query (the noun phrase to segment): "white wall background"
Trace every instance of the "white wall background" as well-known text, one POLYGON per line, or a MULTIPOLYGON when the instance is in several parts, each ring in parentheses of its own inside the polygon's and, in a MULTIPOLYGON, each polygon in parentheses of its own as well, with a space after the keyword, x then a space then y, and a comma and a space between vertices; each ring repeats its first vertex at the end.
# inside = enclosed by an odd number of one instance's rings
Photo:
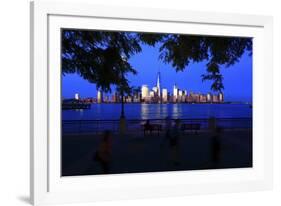
MULTIPOLYGON (((25 0, 2 0, 0 4, 0 103, 0 205, 27 205, 29 196, 29 1, 25 0)), ((280 109, 281 105, 280 96, 280 85, 281 78, 280 71, 281 67, 280 63, 281 47, 280 37, 281 19, 281 7, 278 0, 200 0, 105 0, 101 1, 95 0, 91 0, 94 2, 111 5, 125 5, 130 6, 193 10, 198 11, 211 11, 269 15, 274 16, 274 75, 275 97, 274 102, 275 116, 274 131, 275 129, 274 146, 274 168, 275 182, 273 191, 229 194, 224 194, 170 198, 122 201, 81 204, 82 205, 114 206, 149 205, 214 205, 218 206, 225 205, 229 206, 246 205, 281 205, 280 162, 280 130, 281 126, 280 117, 280 109)))

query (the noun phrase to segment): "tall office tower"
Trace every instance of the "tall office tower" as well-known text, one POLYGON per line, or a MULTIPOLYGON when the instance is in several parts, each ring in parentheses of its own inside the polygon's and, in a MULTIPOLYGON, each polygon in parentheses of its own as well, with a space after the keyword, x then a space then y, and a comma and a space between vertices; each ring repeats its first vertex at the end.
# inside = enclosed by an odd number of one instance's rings
POLYGON ((150 98, 156 97, 155 96, 155 92, 154 91, 150 91, 149 94, 150 98))
POLYGON ((177 102, 178 94, 178 89, 176 84, 174 84, 173 89, 173 102, 177 102))
POLYGON ((156 83, 157 90, 157 94, 161 101, 161 85, 160 72, 158 72, 157 75, 157 85, 156 83))
POLYGON ((155 92, 155 95, 158 95, 158 87, 153 87, 152 90, 153 91, 155 92))
POLYGON ((141 99, 144 100, 148 97, 149 97, 149 90, 148 85, 142 85, 141 90, 141 99))
POLYGON ((173 89, 173 96, 176 97, 178 96, 178 89, 176 84, 174 84, 173 89))
POLYGON ((212 102, 212 98, 210 93, 207 93, 207 102, 212 102))
POLYGON ((178 89, 178 95, 177 100, 178 102, 182 102, 183 92, 182 90, 178 89))
POLYGON ((183 93, 182 101, 185 102, 187 102, 187 90, 184 90, 183 93))
POLYGON ((79 93, 76 93, 75 96, 75 100, 79 100, 80 98, 79 97, 79 93))
POLYGON ((102 91, 98 90, 97 95, 97 101, 98 103, 102 103, 103 101, 103 96, 102 91))
POLYGON ((224 98, 223 93, 219 93, 219 102, 222 102, 220 103, 224 102, 224 98))
POLYGON ((162 91, 162 100, 164 103, 168 102, 168 90, 165 88, 163 88, 162 91))
POLYGON ((178 90, 178 96, 181 97, 183 96, 183 91, 182 90, 178 90))

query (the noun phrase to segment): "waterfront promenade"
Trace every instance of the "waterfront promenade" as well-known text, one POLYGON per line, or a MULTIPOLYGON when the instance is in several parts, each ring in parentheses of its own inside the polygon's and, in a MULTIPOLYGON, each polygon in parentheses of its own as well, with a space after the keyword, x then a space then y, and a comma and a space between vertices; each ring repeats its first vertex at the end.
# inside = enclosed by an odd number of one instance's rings
MULTIPOLYGON (((145 172, 156 172, 163 171, 186 170, 210 169, 229 168, 240 168, 252 166, 252 130, 249 128, 243 128, 239 129, 226 129, 222 131, 219 140, 220 149, 216 152, 213 138, 211 133, 207 131, 202 131, 197 134, 191 133, 181 133, 179 138, 177 164, 174 164, 173 155, 174 155, 168 140, 162 132, 159 136, 155 133, 144 136, 142 132, 127 132, 125 136, 118 133, 113 133, 112 138, 112 157, 110 163, 110 174, 122 173, 145 172)), ((101 141, 102 134, 66 134, 62 136, 62 176, 103 174, 100 164, 95 161, 93 157, 101 141)))

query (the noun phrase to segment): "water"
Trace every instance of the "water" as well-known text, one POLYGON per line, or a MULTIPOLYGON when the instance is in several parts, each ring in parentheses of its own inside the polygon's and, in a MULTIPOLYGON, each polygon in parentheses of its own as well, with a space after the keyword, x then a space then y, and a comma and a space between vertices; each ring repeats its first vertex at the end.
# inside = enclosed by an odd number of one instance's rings
MULTIPOLYGON (((252 109, 246 104, 141 104, 135 103, 137 104, 125 104, 125 115, 127 119, 163 119, 169 116, 174 119, 178 118, 183 119, 206 118, 212 117, 221 118, 252 118, 252 109)), ((62 120, 115 120, 120 118, 121 110, 121 104, 92 104, 91 109, 81 110, 62 110, 62 120)))

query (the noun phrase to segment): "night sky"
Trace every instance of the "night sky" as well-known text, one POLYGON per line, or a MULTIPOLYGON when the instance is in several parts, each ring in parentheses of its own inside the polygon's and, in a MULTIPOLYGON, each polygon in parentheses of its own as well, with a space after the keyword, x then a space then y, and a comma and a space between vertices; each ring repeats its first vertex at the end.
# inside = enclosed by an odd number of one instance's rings
MULTIPOLYGON (((161 74, 161 82, 162 88, 167 88, 169 92, 172 92, 173 85, 176 83, 179 89, 196 92, 205 93, 212 92, 210 88, 212 82, 208 81, 202 82, 201 75, 206 72, 206 62, 194 63, 190 63, 183 72, 177 72, 171 65, 163 63, 158 57, 159 56, 158 47, 151 47, 146 45, 142 45, 142 52, 135 55, 128 60, 137 71, 137 75, 127 75, 131 86, 139 86, 146 84, 151 88, 156 85, 156 75, 159 70, 161 74)), ((223 92, 225 96, 225 101, 235 101, 252 102, 252 56, 249 56, 246 51, 239 61, 232 66, 226 68, 222 66, 221 69, 221 73, 224 78, 223 82, 225 88, 223 92)), ((96 89, 95 85, 90 83, 86 80, 82 79, 78 74, 67 74, 62 77, 62 98, 74 98, 74 93, 79 93, 81 98, 88 97, 96 97, 96 89)))

